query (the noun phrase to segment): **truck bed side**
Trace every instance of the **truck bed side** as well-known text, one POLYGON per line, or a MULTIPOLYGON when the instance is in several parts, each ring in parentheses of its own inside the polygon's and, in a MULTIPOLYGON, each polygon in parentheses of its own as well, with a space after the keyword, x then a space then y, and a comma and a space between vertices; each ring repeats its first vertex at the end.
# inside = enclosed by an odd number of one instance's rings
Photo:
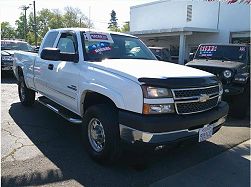
POLYGON ((14 53, 14 57, 13 70, 15 75, 18 80, 20 75, 20 70, 22 70, 22 74, 24 77, 26 85, 28 88, 33 89, 35 90, 34 79, 34 66, 36 58, 39 55, 36 53, 19 51, 14 53))

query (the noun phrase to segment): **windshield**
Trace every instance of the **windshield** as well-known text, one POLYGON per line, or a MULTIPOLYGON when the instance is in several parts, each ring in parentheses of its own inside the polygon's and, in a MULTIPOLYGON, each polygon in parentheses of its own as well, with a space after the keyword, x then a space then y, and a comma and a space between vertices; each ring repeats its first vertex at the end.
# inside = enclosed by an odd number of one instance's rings
POLYGON ((82 35, 85 53, 85 59, 89 61, 101 61, 104 59, 143 59, 156 60, 156 58, 146 46, 137 38, 132 37, 113 34, 105 33, 83 32, 82 35))
POLYGON ((32 49, 32 48, 29 44, 22 42, 6 41, 1 41, 1 49, 4 50, 16 50, 27 51, 31 51, 32 49))
POLYGON ((203 59, 229 61, 233 61, 244 62, 246 61, 247 49, 245 46, 233 46, 215 45, 201 45, 198 49, 195 56, 195 59, 203 59))

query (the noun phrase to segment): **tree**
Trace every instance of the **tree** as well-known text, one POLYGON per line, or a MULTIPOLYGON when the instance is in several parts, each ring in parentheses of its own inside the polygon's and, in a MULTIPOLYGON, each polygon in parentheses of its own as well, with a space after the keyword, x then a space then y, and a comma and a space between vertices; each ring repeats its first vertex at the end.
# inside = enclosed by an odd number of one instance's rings
POLYGON ((17 26, 16 31, 16 38, 20 39, 24 39, 25 37, 25 33, 24 24, 25 26, 24 20, 24 16, 25 15, 21 14, 18 20, 15 21, 15 25, 17 26))
POLYGON ((11 38, 15 38, 15 29, 11 26, 9 22, 1 22, 1 37, 2 39, 6 38, 11 39, 11 38))
POLYGON ((129 22, 130 21, 126 22, 125 23, 120 30, 120 31, 126 33, 124 32, 129 32, 130 31, 130 27, 129 22))
POLYGON ((116 31, 116 32, 120 31, 119 27, 118 26, 117 20, 118 20, 116 16, 116 12, 113 10, 112 9, 110 16, 111 14, 111 18, 109 23, 108 24, 108 29, 112 31, 116 31))
POLYGON ((80 9, 77 8, 67 7, 65 9, 65 14, 63 16, 64 23, 64 27, 68 28, 71 27, 87 27, 92 28, 93 26, 93 25, 89 19, 82 13, 80 9))
MULTIPOLYGON (((38 40, 38 43, 41 43, 42 39, 48 30, 53 29, 71 27, 88 27, 92 28, 93 24, 78 8, 66 7, 64 12, 63 13, 58 9, 52 9, 54 10, 46 9, 41 9, 43 10, 37 12, 36 19, 36 24, 38 40)), ((33 13, 28 14, 27 23, 27 31, 26 36, 28 42, 32 44, 36 43, 35 42, 34 33, 34 18, 33 13)), ((25 31, 24 30, 24 15, 20 15, 19 19, 15 21, 17 27, 16 31, 18 38, 24 38, 25 31)))

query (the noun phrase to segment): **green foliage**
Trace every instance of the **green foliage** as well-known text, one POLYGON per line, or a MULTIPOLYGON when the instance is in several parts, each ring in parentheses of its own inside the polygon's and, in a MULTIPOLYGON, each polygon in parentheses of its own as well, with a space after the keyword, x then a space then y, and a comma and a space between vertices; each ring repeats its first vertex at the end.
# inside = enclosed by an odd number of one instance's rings
POLYGON ((125 23, 122 27, 120 31, 121 32, 126 33, 124 32, 129 32, 130 31, 130 27, 129 22, 130 21, 126 22, 125 23))
POLYGON ((110 23, 109 21, 108 26, 108 28, 109 30, 119 32, 120 30, 118 26, 117 20, 118 20, 116 16, 116 13, 113 9, 110 15, 111 15, 110 23))
MULTIPOLYGON (((48 30, 53 29, 61 28, 80 27, 88 27, 92 28, 93 27, 93 23, 91 23, 87 17, 82 13, 80 9, 71 7, 66 7, 63 13, 58 9, 52 9, 54 10, 46 9, 41 9, 43 10, 37 12, 36 17, 36 27, 38 39, 38 43, 41 43, 42 39, 48 30)), ((33 44, 35 43, 34 32, 34 18, 33 13, 30 13, 27 17, 27 35, 26 33, 27 42, 33 44)), ((16 30, 16 34, 15 34, 17 38, 23 39, 25 38, 24 25, 24 15, 20 15, 19 19, 16 22, 17 29, 16 30)))
POLYGON ((1 37, 2 39, 5 38, 9 39, 14 38, 15 38, 15 29, 12 27, 11 26, 9 22, 1 22, 1 37))

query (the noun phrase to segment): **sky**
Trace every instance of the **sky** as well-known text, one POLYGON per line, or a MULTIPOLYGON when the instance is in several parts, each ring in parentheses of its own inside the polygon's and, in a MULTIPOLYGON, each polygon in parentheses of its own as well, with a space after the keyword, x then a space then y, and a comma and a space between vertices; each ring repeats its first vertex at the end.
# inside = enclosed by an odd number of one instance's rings
MULTIPOLYGON (((88 18, 89 14, 91 20, 94 24, 95 29, 107 29, 108 23, 110 19, 110 12, 114 9, 117 15, 119 26, 122 26, 125 22, 130 20, 130 6, 133 6, 146 3, 152 2, 157 0, 36 0, 36 12, 44 8, 53 9, 58 9, 63 12, 64 11, 64 7, 69 6, 80 9, 88 18), (90 14, 89 13, 90 9, 90 14)), ((15 20, 17 20, 22 12, 20 7, 24 5, 28 6, 28 5, 33 3, 33 0, 0 0, 0 16, 1 22, 6 21, 10 22, 11 26, 15 26, 15 20)), ((27 11, 27 15, 34 10, 32 4, 27 11)))

